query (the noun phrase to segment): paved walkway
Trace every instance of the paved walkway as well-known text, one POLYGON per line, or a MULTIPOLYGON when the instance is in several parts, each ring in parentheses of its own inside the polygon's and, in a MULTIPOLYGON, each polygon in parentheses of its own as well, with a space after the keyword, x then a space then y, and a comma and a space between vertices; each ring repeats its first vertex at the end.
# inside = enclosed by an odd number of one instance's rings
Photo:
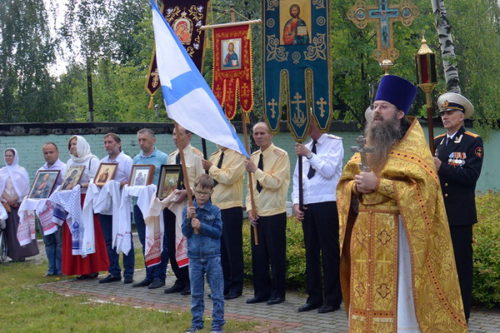
MULTIPOLYGON (((244 301, 252 295, 252 290, 245 288, 243 297, 225 302, 226 319, 254 321, 259 323, 254 332, 347 332, 347 325, 345 312, 343 308, 333 313, 319 314, 315 311, 298 314, 297 309, 304 301, 304 296, 294 292, 288 292, 286 301, 282 304, 269 306, 264 303, 248 305, 244 301)), ((139 307, 152 308, 167 311, 189 311, 190 297, 177 294, 164 295, 163 288, 152 290, 145 288, 133 288, 120 282, 105 284, 99 284, 96 280, 82 281, 66 280, 39 285, 41 288, 66 295, 88 295, 91 299, 101 302, 110 302, 139 307)), ((470 322, 470 333, 500 333, 500 312, 473 311, 470 322)), ((144 279, 145 270, 137 270, 134 278, 136 282, 144 279)), ((174 277, 167 276, 167 286, 173 285, 174 277)), ((211 310, 211 302, 207 298, 207 316, 211 310)))

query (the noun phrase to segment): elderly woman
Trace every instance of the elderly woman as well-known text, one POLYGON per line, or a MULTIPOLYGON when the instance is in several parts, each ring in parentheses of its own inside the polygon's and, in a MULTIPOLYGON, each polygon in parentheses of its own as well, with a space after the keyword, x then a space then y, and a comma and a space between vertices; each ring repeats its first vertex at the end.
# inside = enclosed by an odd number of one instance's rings
POLYGON ((21 246, 17 238, 17 231, 19 223, 18 209, 22 200, 29 192, 29 177, 26 169, 18 164, 19 158, 17 151, 13 148, 9 148, 5 150, 4 155, 6 166, 0 169, 0 190, 2 203, 8 213, 8 217, 6 225, 7 255, 14 261, 24 261, 26 257, 34 256, 39 253, 36 240, 25 246, 21 246))
MULTIPOLYGON (((77 279, 81 280, 97 278, 99 271, 107 271, 109 264, 103 234, 97 215, 94 215, 95 249, 95 253, 83 257, 79 255, 72 255, 72 237, 67 223, 64 223, 63 228, 62 263, 62 272, 66 275, 80 275, 77 279)), ((94 178, 100 163, 98 158, 91 153, 90 146, 86 140, 80 136, 72 136, 68 143, 68 147, 70 158, 67 163, 67 170, 73 166, 86 166, 78 184, 81 184, 81 201, 82 207, 84 202, 86 190, 90 179, 94 178)))

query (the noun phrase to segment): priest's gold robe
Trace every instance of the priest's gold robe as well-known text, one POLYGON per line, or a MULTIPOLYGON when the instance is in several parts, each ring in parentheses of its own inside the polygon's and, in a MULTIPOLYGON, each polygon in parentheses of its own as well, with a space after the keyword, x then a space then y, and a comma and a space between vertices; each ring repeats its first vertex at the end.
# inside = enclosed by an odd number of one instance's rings
POLYGON ((385 165, 378 175, 380 182, 376 190, 368 194, 357 194, 353 177, 359 173, 360 154, 356 153, 345 167, 337 188, 337 201, 340 221, 341 269, 341 283, 344 301, 348 315, 350 332, 370 333, 397 332, 398 286, 398 250, 399 220, 401 215, 407 238, 411 261, 413 296, 417 321, 421 332, 426 333, 447 332, 454 333, 467 332, 449 229, 438 176, 420 124, 415 118, 402 140, 393 147, 385 165))

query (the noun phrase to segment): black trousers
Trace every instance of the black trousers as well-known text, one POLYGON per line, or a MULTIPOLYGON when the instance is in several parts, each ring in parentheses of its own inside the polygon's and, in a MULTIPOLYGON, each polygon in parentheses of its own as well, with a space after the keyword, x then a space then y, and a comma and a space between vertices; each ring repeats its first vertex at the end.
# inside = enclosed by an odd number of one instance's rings
POLYGON ((241 207, 234 207, 221 210, 221 215, 223 223, 223 227, 221 241, 221 257, 224 279, 224 294, 242 294, 244 273, 243 269, 242 230, 243 215, 241 207))
POLYGON ((164 215, 164 231, 166 235, 166 245, 164 241, 164 247, 167 246, 168 259, 169 257, 171 267, 177 279, 175 283, 176 285, 180 285, 185 288, 189 283, 189 277, 188 266, 180 268, 177 263, 176 258, 175 235, 176 237, 176 226, 175 221, 176 217, 174 213, 167 209, 164 209, 163 213, 164 215))
POLYGON ((321 304, 335 306, 339 306, 342 299, 341 294, 339 268, 340 259, 339 240, 339 223, 336 202, 332 201, 330 202, 325 202, 309 204, 304 212, 304 219, 302 223, 306 253, 306 288, 308 295, 307 303, 316 305, 321 304))
POLYGON ((252 251, 252 263, 254 291, 254 296, 258 298, 272 298, 285 297, 286 250, 286 213, 282 213, 277 215, 262 217, 259 218, 257 228, 259 245, 255 245, 253 230, 251 231, 252 251))
POLYGON ((461 292, 465 315, 466 319, 469 319, 472 300, 472 289, 473 267, 472 231, 473 229, 473 225, 460 225, 458 226, 450 226, 451 237, 453 245, 457 270, 461 292))

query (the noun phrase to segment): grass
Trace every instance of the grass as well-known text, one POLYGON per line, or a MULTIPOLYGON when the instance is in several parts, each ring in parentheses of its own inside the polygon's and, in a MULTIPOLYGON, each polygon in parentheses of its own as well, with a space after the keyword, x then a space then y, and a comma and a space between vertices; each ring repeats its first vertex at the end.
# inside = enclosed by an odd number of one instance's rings
MULTIPOLYGON (((61 278, 45 278, 46 262, 37 264, 32 262, 0 264, 0 331, 4 333, 37 332, 104 332, 108 333, 117 332, 183 332, 190 327, 191 319, 190 312, 173 313, 149 309, 135 308, 131 306, 96 302, 87 296, 64 296, 37 288, 38 284, 55 281, 61 278)), ((225 326, 225 332, 239 332, 252 330, 256 323, 231 320, 227 322, 225 326)), ((210 321, 205 320, 205 331, 209 333, 210 321)))

